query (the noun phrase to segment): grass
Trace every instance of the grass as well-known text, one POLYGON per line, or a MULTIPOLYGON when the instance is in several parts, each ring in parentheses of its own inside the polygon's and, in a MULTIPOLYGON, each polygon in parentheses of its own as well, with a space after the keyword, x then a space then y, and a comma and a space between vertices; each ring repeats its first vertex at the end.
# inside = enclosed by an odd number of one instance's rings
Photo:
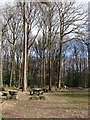
POLYGON ((88 91, 79 91, 77 92, 73 91, 75 92, 70 91, 66 92, 68 91, 65 91, 61 92, 55 92, 50 95, 55 96, 56 96, 56 97, 61 99, 65 99, 67 101, 66 105, 63 101, 63 103, 61 103, 60 108, 62 108, 64 110, 69 110, 71 109, 74 110, 72 109, 77 110, 75 109, 79 110, 83 110, 81 109, 86 110, 88 110, 88 97, 90 97, 88 94, 88 91))
POLYGON ((82 98, 83 96, 83 98, 87 98, 90 97, 90 94, 89 93, 85 91, 81 91, 75 92, 76 91, 73 92, 69 91, 71 92, 67 91, 69 92, 65 91, 63 92, 57 92, 53 93, 54 96, 67 97, 82 98))
POLYGON ((82 91, 74 92, 76 91, 73 92, 69 91, 71 92, 67 91, 69 92, 65 91, 63 92, 56 92, 51 94, 54 96, 61 97, 65 97, 63 98, 73 101, 75 103, 79 103, 77 104, 81 103, 79 104, 83 103, 87 103, 88 105, 88 101, 90 97, 90 93, 89 95, 88 91, 82 91))

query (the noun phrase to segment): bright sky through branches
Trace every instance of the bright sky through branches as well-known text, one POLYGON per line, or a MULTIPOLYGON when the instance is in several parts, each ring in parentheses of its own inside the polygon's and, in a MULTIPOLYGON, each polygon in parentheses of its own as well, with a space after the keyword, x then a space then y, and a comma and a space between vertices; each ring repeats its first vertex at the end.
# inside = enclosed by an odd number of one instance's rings
POLYGON ((79 2, 83 2, 86 3, 84 2, 88 3, 90 0, 76 0, 79 2))
MULTIPOLYGON (((5 4, 6 2, 13 2, 13 1, 16 1, 16 0, 0 0, 0 4, 3 3, 5 4)), ((76 0, 78 2, 88 3, 90 0, 76 0)), ((42 0, 42 1, 46 1, 46 0, 42 0)), ((18 0, 17 0, 18 1, 18 0)), ((22 1, 23 1, 23 0, 22 1)), ((27 0, 26 0, 27 1, 27 0)), ((29 0, 28 1, 29 1, 29 0)))

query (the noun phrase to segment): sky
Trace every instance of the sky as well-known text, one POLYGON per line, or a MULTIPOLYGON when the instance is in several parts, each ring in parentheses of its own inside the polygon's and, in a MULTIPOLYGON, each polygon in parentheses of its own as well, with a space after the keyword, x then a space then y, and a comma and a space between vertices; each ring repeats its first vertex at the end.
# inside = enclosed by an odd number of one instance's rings
POLYGON ((90 0, 76 0, 79 2, 88 3, 90 0))
MULTIPOLYGON (((2 7, 6 4, 5 3, 9 2, 18 1, 25 1, 23 0, 0 0, 0 7, 1 7, 4 8, 2 7)), ((89 7, 88 6, 88 3, 90 0, 76 0, 77 4, 80 3, 84 3, 85 8, 89 7)), ((33 1, 31 0, 25 0, 28 1, 33 1)), ((45 1, 47 0, 43 0, 41 1, 45 1)), ((2 14, 1 11, 0 14, 2 14)), ((51 0, 54 1, 56 0, 51 0)), ((37 1, 38 0, 36 0, 36 1, 37 1)), ((60 1, 61 0, 59 0, 59 1, 60 1)))
MULTIPOLYGON (((6 5, 4 4, 8 2, 19 1, 25 1, 23 0, 0 0, 0 7, 4 5, 6 5)), ((88 3, 90 0, 76 0, 77 3, 84 3, 85 7, 89 6, 88 5, 88 3)), ((31 0, 25 0, 28 1, 33 1, 31 0)), ((47 1, 45 0, 40 0, 43 1, 47 1)), ((56 1, 57 0, 52 0, 52 1, 56 1)), ((39 0, 34 0, 37 1, 39 0)), ((59 1, 61 0, 58 0, 59 1)), ((73 0, 71 0, 71 1, 72 1, 73 0)))
MULTIPOLYGON (((16 0, 0 0, 0 3, 12 2, 12 1, 16 1, 16 0)), ((79 2, 88 3, 90 0, 75 0, 79 2)), ((45 1, 45 0, 42 0, 42 1, 45 1)), ((19 1, 17 0, 17 1, 19 1)), ((23 0, 22 1, 23 1, 23 0)), ((27 0, 26 0, 27 1, 27 0)), ((29 0, 28 0, 29 1, 29 0)))
MULTIPOLYGON (((2 6, 6 3, 8 2, 19 1, 25 1, 23 0, 0 0, 0 6, 2 6)), ((89 4, 87 4, 90 0, 76 0, 77 3, 84 3, 87 8, 87 6, 89 4)), ((31 0, 25 0, 28 1, 33 1, 31 0)), ((47 1, 45 0, 40 0, 43 1, 47 1)), ((53 0, 51 1, 55 1, 57 0, 53 0)), ((37 1, 39 0, 34 0, 37 1)), ((61 0, 59 0, 59 1, 60 1, 61 0)))
POLYGON ((88 2, 90 0, 78 0, 76 1, 88 2))

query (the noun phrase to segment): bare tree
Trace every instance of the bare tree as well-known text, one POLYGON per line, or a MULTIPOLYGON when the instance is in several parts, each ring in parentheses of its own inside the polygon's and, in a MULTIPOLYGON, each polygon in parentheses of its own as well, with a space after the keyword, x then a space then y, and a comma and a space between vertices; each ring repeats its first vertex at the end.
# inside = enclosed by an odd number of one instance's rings
POLYGON ((60 49, 58 50, 60 51, 59 56, 59 73, 58 84, 58 88, 61 88, 61 82, 62 76, 61 78, 62 74, 62 51, 63 43, 65 43, 74 39, 75 39, 75 34, 74 36, 74 37, 69 39, 70 40, 66 39, 65 41, 65 36, 70 35, 73 33, 75 33, 73 34, 79 33, 77 32, 80 27, 80 25, 79 21, 83 20, 86 16, 82 13, 84 12, 81 12, 81 9, 82 7, 78 5, 79 6, 75 7, 75 1, 69 2, 63 1, 65 2, 62 2, 56 3, 58 9, 59 21, 59 27, 60 25, 59 29, 60 27, 59 34, 60 41, 59 45, 60 49))

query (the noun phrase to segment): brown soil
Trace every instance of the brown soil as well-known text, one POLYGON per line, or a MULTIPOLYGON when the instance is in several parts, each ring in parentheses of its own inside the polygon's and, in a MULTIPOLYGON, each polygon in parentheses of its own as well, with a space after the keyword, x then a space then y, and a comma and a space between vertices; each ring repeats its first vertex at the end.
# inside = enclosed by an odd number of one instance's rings
POLYGON ((18 95, 19 95, 19 99, 17 100, 7 100, 0 104, 2 104, 2 113, 5 114, 5 118, 87 118, 88 116, 88 100, 78 99, 79 98, 63 97, 53 95, 53 93, 49 93, 45 94, 46 100, 29 100, 29 93, 25 93, 19 92, 18 95))

